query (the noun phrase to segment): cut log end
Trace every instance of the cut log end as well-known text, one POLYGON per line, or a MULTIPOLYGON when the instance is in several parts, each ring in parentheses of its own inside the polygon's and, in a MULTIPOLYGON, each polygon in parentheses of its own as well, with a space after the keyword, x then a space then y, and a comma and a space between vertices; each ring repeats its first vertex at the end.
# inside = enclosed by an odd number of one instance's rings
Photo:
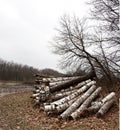
POLYGON ((104 104, 99 110, 96 114, 96 117, 99 118, 105 115, 105 112, 106 114, 111 107, 112 107, 115 102, 115 99, 114 98, 104 104))
POLYGON ((103 116, 102 114, 98 112, 96 115, 97 118, 99 118, 103 116))

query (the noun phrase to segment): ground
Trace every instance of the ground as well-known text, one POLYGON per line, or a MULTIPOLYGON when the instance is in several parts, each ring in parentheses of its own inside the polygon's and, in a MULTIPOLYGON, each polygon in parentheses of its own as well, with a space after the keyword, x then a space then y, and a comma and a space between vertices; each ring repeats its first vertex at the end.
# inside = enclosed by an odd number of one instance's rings
POLYGON ((44 112, 45 111, 38 109, 40 108, 34 108, 33 105, 32 101, 30 98, 30 97, 32 93, 30 92, 23 92, 14 94, 8 95, 6 95, 2 97, 0 97, 0 130, 118 130, 118 103, 112 107, 110 111, 102 118, 96 118, 95 115, 93 115, 86 117, 77 119, 79 120, 73 121, 59 120, 56 116, 52 117, 47 116, 44 112))

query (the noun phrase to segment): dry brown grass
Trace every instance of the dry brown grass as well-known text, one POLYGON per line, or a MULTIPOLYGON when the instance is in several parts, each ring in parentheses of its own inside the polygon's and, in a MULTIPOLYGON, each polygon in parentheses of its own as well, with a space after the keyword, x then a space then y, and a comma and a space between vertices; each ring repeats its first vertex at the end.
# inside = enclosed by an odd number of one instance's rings
POLYGON ((3 96, 5 97, 0 98, 0 130, 118 130, 118 106, 116 105, 101 119, 96 118, 94 115, 82 118, 79 118, 79 119, 75 121, 71 121, 59 120, 56 116, 52 117, 46 116, 46 115, 43 111, 38 108, 34 108, 32 102, 30 98, 31 94, 30 92, 23 92, 25 93, 20 93, 9 95, 3 96))

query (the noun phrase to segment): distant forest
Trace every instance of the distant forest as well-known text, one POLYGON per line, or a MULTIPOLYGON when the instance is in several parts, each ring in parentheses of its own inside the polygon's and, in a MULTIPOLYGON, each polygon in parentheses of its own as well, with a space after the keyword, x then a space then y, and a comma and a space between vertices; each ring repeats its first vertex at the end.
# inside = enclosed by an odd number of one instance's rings
POLYGON ((62 76, 65 74, 59 73, 59 72, 52 69, 46 69, 40 70, 27 65, 22 65, 17 63, 5 61, 5 60, 0 59, 0 80, 11 81, 24 81, 24 82, 28 81, 32 81, 34 79, 33 75, 37 73, 46 75, 55 76, 55 77, 58 76, 62 76))

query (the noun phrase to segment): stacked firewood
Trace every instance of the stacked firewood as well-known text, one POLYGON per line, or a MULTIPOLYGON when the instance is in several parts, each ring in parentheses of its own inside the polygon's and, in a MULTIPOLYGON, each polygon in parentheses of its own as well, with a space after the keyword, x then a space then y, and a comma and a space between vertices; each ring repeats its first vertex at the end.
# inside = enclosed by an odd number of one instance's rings
POLYGON ((51 78, 45 78, 45 75, 44 77, 40 75, 35 75, 36 79, 35 80, 35 84, 34 86, 35 90, 33 90, 33 95, 30 97, 34 99, 36 105, 39 105, 44 102, 48 100, 51 95, 51 92, 55 91, 53 90, 56 89, 59 84, 67 82, 73 79, 75 79, 78 77, 67 77, 51 78))
POLYGON ((81 77, 71 77, 51 78, 44 78, 37 75, 36 78, 35 83, 36 81, 35 87, 34 94, 33 92, 32 98, 33 98, 36 105, 40 105, 43 108, 47 115, 52 114, 57 114, 59 118, 63 119, 67 119, 71 118, 72 119, 76 119, 81 116, 85 115, 89 113, 93 113, 96 114, 96 117, 100 117, 104 115, 111 107, 115 102, 116 99, 115 94, 116 93, 112 92, 103 98, 101 98, 100 94, 102 90, 102 88, 96 86, 96 82, 93 78, 94 76, 93 74, 89 74, 89 75, 81 77))

